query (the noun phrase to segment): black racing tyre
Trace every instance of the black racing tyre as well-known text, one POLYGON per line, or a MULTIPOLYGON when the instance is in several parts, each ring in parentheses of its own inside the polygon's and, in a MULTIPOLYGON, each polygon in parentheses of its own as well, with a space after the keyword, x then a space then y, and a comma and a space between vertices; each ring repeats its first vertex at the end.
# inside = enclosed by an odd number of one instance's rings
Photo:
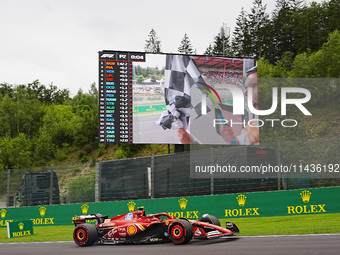
POLYGON ((209 222, 207 223, 213 224, 219 226, 221 226, 220 222, 215 216, 207 214, 204 214, 200 220, 200 221, 205 222, 209 222))
POLYGON ((187 243, 192 239, 193 235, 193 228, 190 222, 186 220, 180 219, 176 219, 178 220, 175 220, 169 225, 168 230, 169 237, 171 241, 175 244, 183 244, 187 243))
POLYGON ((86 223, 79 225, 74 229, 73 236, 75 243, 79 246, 90 246, 94 244, 97 240, 98 235, 96 227, 94 225, 86 223))

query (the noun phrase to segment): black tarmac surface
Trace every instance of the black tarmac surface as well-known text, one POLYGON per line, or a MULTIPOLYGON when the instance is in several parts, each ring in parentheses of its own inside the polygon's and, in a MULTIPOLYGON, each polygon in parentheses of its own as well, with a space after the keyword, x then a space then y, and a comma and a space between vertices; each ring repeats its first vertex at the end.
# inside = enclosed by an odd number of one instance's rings
POLYGON ((325 255, 332 254, 340 254, 340 234, 324 234, 320 235, 301 235, 279 236, 262 236, 252 237, 244 236, 227 238, 210 240, 193 240, 187 244, 183 245, 175 245, 171 243, 135 245, 127 244, 116 244, 96 245, 89 247, 79 247, 73 242, 28 243, 0 243, 0 254, 26 254, 45 255, 60 254, 65 255, 70 254, 75 255, 79 254, 83 255, 90 254, 114 254, 127 255, 132 254, 136 255, 165 254, 174 255, 183 254, 187 255, 212 254, 250 254, 254 255, 259 254, 263 255, 270 254, 290 254, 294 255, 315 254, 321 254, 325 255))

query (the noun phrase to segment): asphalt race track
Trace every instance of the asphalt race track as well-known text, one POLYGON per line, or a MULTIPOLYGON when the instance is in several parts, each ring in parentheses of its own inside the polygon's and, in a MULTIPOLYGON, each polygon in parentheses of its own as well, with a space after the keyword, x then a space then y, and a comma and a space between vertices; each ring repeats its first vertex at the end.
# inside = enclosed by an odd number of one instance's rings
POLYGON ((135 143, 158 143, 169 144, 179 143, 179 139, 177 135, 177 130, 162 130, 164 129, 156 124, 159 119, 162 113, 155 113, 153 114, 147 114, 135 115, 133 118, 133 139, 135 143))
POLYGON ((186 254, 184 255, 213 254, 229 254, 233 255, 240 254, 250 254, 254 255, 259 254, 263 255, 270 254, 290 254, 294 255, 315 254, 340 254, 340 234, 322 234, 320 235, 301 235, 279 236, 262 236, 252 237, 244 236, 210 240, 193 240, 189 243, 184 245, 175 245, 171 243, 135 245, 127 244, 116 244, 96 245, 89 247, 79 247, 73 242, 26 243, 0 243, 0 253, 5 255, 12 254, 28 254, 45 255, 60 254, 65 255, 70 254, 74 255, 81 254, 115 254, 128 255, 132 254, 136 255, 152 254, 169 255, 186 254))

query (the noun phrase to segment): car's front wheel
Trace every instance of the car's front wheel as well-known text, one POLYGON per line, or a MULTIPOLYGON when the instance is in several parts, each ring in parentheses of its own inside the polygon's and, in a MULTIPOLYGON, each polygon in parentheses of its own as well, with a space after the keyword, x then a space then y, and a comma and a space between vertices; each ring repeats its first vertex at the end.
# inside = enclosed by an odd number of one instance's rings
POLYGON ((176 220, 175 220, 169 225, 168 232, 170 240, 175 244, 183 244, 187 243, 192 239, 193 235, 193 228, 190 222, 186 220, 180 219, 176 220))
POLYGON ((204 214, 200 220, 198 221, 207 222, 214 225, 221 226, 220 222, 217 217, 213 216, 214 215, 204 214))
POLYGON ((91 224, 86 223, 84 224, 79 225, 74 229, 73 236, 74 240, 77 245, 80 246, 90 246, 94 244, 97 240, 98 234, 95 226, 91 224))

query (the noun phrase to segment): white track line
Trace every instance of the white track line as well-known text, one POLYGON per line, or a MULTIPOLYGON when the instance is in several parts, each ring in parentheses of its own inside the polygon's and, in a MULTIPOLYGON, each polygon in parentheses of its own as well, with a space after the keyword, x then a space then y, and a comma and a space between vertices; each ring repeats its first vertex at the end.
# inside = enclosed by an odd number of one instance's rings
MULTIPOLYGON (((252 238, 256 238, 273 237, 299 237, 316 236, 340 236, 340 233, 334 233, 332 234, 304 234, 282 235, 268 235, 252 236, 234 236, 232 237, 237 237, 241 238, 243 237, 252 238)), ((224 237, 221 238, 228 238, 228 236, 224 237)))
MULTIPOLYGON (((310 234, 292 235, 270 235, 252 236, 230 236, 220 237, 223 238, 236 238, 234 237, 243 238, 256 238, 277 237, 299 237, 318 236, 340 236, 340 233, 335 233, 333 234, 310 234)), ((3 244, 28 244, 32 243, 36 244, 40 244, 59 243, 72 243, 75 241, 53 241, 55 242, 49 241, 51 242, 24 242, 6 243, 0 243, 0 245, 3 244)))
POLYGON ((72 243, 75 241, 51 241, 49 242, 23 242, 7 243, 0 243, 0 245, 3 244, 31 244, 29 243, 38 244, 42 244, 57 243, 72 243))

